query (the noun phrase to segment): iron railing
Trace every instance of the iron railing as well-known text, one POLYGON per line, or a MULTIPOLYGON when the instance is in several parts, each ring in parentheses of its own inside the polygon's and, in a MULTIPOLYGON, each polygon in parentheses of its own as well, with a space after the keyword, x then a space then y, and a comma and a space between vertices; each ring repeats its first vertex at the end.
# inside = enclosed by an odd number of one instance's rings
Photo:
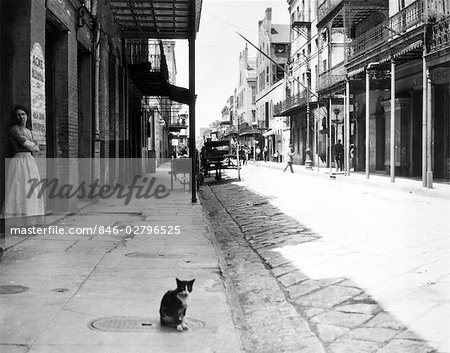
POLYGON ((342 62, 328 71, 321 74, 319 76, 316 85, 317 83, 316 90, 321 91, 334 85, 337 83, 343 82, 345 81, 346 73, 346 69, 344 63, 345 62, 342 62))
POLYGON ((274 115, 281 115, 288 110, 306 105, 306 92, 305 90, 296 95, 288 97, 287 99, 279 103, 274 105, 274 115))
POLYGON ((127 39, 125 45, 125 54, 127 58, 130 65, 136 65, 145 63, 149 63, 150 71, 155 72, 160 72, 162 67, 164 67, 163 59, 165 60, 164 52, 161 43, 151 43, 146 39, 127 39))
POLYGON ((417 0, 393 16, 386 20, 354 39, 350 45, 349 58, 362 54, 371 49, 396 37, 401 35, 410 29, 424 23, 423 8, 424 7, 423 0, 417 0))
POLYGON ((431 33, 430 43, 430 47, 429 49, 431 53, 442 49, 450 46, 450 18, 449 16, 433 24, 430 29, 431 33))

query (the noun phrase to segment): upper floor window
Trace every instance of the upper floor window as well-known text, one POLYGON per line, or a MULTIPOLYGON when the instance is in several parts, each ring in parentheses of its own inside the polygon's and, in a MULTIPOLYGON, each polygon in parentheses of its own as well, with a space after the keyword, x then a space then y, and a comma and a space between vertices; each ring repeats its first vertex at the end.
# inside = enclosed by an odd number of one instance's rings
POLYGON ((274 50, 276 54, 283 54, 287 52, 287 46, 284 44, 275 44, 274 46, 274 50))

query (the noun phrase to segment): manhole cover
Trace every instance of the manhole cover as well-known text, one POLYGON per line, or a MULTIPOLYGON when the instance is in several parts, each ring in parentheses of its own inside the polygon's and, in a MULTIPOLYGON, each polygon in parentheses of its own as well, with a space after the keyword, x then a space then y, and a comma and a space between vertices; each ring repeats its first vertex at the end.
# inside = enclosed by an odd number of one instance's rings
POLYGON ((67 288, 57 288, 50 290, 53 292, 61 293, 69 291, 69 289, 67 288))
POLYGON ((124 255, 128 257, 141 258, 151 258, 170 259, 180 259, 185 257, 189 255, 189 254, 177 252, 164 253, 162 252, 131 252, 133 253, 128 253, 124 255))
MULTIPOLYGON (((92 321, 88 324, 89 328, 96 330, 104 331, 135 332, 147 332, 150 330, 157 330, 161 329, 159 319, 153 318, 124 317, 108 317, 106 318, 102 318, 92 321)), ((196 329, 200 328, 205 327, 206 324, 202 321, 197 319, 189 318, 185 318, 186 322, 190 329, 196 329)))
POLYGON ((28 291, 29 287, 18 285, 0 285, 0 294, 16 294, 28 291))

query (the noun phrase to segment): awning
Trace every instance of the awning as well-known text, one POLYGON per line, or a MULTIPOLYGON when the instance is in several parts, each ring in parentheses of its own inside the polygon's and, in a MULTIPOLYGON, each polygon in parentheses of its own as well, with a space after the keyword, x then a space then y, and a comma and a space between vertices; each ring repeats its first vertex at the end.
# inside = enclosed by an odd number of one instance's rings
MULTIPOLYGON (((391 58, 396 59, 407 60, 417 56, 417 53, 415 53, 418 49, 422 50, 423 46, 423 40, 418 40, 410 44, 395 52, 391 50, 387 50, 383 52, 379 57, 378 55, 378 60, 374 59, 377 63, 377 66, 385 66, 390 62, 391 58)), ((348 71, 348 77, 353 77, 358 75, 364 72, 368 62, 362 62, 361 64, 362 66, 356 69, 348 71)), ((395 48, 399 47, 397 45, 395 48)))
POLYGON ((256 136, 261 135, 261 131, 257 130, 253 130, 255 129, 251 130, 245 131, 239 133, 239 137, 250 136, 256 136))
POLYGON ((263 136, 264 137, 268 137, 275 134, 275 131, 274 130, 270 130, 262 134, 263 136))
POLYGON ((184 104, 189 104, 189 90, 185 88, 176 86, 169 83, 164 79, 164 75, 160 72, 150 71, 150 63, 143 63, 136 65, 130 65, 130 78, 144 96, 162 96, 167 97, 172 100, 184 104))
POLYGON ((348 72, 348 77, 352 77, 358 75, 363 72, 365 71, 365 67, 361 67, 361 68, 356 69, 348 72))
POLYGON ((116 24, 118 24, 121 29, 123 37, 132 38, 178 39, 189 39, 192 34, 189 25, 191 17, 195 12, 195 26, 194 35, 198 32, 202 5, 202 0, 106 0, 110 7, 116 24), (195 9, 192 4, 195 4, 195 9))
POLYGON ((420 48, 421 50, 423 47, 423 41, 421 40, 419 40, 415 42, 411 44, 410 44, 404 48, 399 52, 394 54, 393 57, 394 59, 397 58, 404 56, 420 48))

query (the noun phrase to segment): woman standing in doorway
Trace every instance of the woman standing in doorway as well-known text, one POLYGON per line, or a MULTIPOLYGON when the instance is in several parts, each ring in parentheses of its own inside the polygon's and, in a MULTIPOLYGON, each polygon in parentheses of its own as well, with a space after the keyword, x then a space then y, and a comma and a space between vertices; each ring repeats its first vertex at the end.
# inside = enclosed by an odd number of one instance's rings
POLYGON ((28 195, 31 185, 29 181, 33 179, 41 180, 36 162, 31 152, 39 152, 39 145, 33 138, 32 132, 25 126, 28 118, 28 110, 22 106, 16 106, 12 112, 13 125, 10 131, 10 141, 14 155, 9 164, 8 171, 6 189, 5 209, 4 214, 6 218, 30 216, 39 216, 44 215, 44 205, 42 197, 37 197, 41 188, 36 188, 32 194, 28 195))

